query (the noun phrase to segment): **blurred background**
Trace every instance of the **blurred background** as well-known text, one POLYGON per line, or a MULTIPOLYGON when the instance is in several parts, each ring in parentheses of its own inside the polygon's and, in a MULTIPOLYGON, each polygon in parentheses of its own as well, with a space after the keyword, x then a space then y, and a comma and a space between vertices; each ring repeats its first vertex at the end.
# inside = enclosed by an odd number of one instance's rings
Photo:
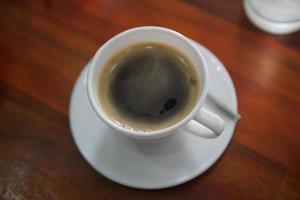
POLYGON ((300 108, 300 31, 282 35, 276 35, 265 32, 255 26, 247 17, 243 8, 243 1, 239 0, 188 0, 182 1, 172 0, 158 1, 138 0, 134 1, 124 0, 33 0, 29 1, 4 0, 0 2, 0 129, 0 199, 154 199, 300 199, 300 138, 299 134, 300 108), (237 91, 239 108, 242 118, 237 127, 233 140, 220 160, 209 170, 199 177, 181 186, 160 191, 145 191, 126 188, 108 180, 91 168, 79 153, 71 137, 68 119, 69 100, 73 86, 80 72, 99 47, 115 34, 130 28, 144 25, 156 25, 173 29, 197 41, 212 51, 223 63, 231 75, 237 91))

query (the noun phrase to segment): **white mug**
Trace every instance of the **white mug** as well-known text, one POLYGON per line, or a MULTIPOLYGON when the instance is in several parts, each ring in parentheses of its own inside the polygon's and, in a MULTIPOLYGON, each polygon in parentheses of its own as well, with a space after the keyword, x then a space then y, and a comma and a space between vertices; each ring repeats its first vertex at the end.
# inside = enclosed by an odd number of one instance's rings
MULTIPOLYGON (((192 119, 203 125, 214 132, 216 136, 220 135, 223 131, 225 126, 224 122, 220 117, 203 107, 204 102, 207 96, 208 82, 207 64, 203 55, 195 45, 186 37, 179 33, 167 28, 152 26, 145 26, 143 27, 139 27, 127 30, 115 36, 109 40, 102 46, 98 49, 92 60, 92 62, 88 72, 87 83, 88 97, 93 109, 98 116, 112 128, 127 136, 138 139, 154 139, 164 137, 175 133, 180 128, 185 127, 185 130, 195 133, 198 127, 191 123, 192 119), (193 65, 201 83, 200 84, 200 91, 197 98, 197 102, 193 108, 185 117, 175 124, 174 124, 169 127, 158 130, 145 132, 136 130, 129 129, 118 124, 109 116, 105 113, 100 101, 98 91, 100 74, 111 57, 122 50, 134 44, 142 43, 144 42, 156 42, 168 45, 178 50, 186 55, 193 65)), ((198 135, 204 135, 202 133, 198 135)))

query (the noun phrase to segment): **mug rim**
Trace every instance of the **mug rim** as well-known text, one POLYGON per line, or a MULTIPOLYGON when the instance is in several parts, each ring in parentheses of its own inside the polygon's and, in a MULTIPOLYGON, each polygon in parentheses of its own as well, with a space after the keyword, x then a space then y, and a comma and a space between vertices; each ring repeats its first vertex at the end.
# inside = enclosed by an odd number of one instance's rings
MULTIPOLYGON (((197 113, 200 109, 203 104, 207 94, 207 81, 208 77, 207 68, 207 64, 204 57, 202 53, 190 39, 179 33, 171 29, 166 28, 157 26, 140 26, 142 27, 137 27, 126 30, 114 36, 103 44, 97 51, 94 56, 90 67, 88 71, 87 80, 87 88, 88 98, 91 104, 93 109, 98 117, 99 117, 107 124, 112 128, 116 130, 125 134, 130 137, 142 139, 150 139, 159 138, 171 134, 175 130, 182 127, 190 121, 197 113), (92 87, 94 74, 97 67, 96 62, 101 54, 109 45, 122 37, 125 37, 130 34, 141 31, 154 31, 164 32, 168 34, 171 34, 184 42, 196 53, 197 57, 201 64, 201 66, 198 66, 197 75, 200 76, 199 73, 202 73, 202 84, 200 93, 197 102, 188 114, 179 121, 172 125, 168 127, 162 129, 151 131, 141 131, 122 127, 117 124, 99 109, 95 99, 93 89, 92 87)), ((190 56, 185 54, 188 58, 190 56)))

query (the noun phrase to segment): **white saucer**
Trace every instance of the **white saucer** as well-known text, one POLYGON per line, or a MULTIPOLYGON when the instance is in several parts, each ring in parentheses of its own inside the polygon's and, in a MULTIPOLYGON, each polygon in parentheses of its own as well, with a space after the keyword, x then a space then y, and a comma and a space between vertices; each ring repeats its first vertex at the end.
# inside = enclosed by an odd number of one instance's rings
MULTIPOLYGON (((221 116, 226 122, 226 128, 222 135, 215 139, 204 139, 188 133, 183 130, 178 133, 163 139, 155 141, 138 141, 127 137, 113 130, 97 117, 90 105, 87 95, 87 90, 86 79, 88 64, 81 73, 74 87, 71 99, 70 108, 70 120, 71 128, 74 140, 79 150, 83 156, 92 167, 107 178, 118 183, 131 187, 143 189, 160 189, 178 185, 188 181, 198 176, 204 172, 218 160, 228 145, 232 137, 236 125, 235 121, 229 118, 217 109, 207 104, 204 105, 221 116)), ((225 104, 232 108, 233 111, 237 111, 237 99, 234 86, 230 77, 224 66, 221 63, 209 50, 199 45, 199 47, 207 59, 209 75, 209 92, 223 100, 225 104)), ((198 126, 203 131, 207 131, 206 127, 198 126)))

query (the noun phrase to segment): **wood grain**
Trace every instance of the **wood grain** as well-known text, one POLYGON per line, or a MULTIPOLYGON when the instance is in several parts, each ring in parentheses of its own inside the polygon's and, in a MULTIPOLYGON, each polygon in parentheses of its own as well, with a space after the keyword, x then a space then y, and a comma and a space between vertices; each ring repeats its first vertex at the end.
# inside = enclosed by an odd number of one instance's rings
POLYGON ((215 0, 211 1, 199 0, 178 1, 116 0, 68 0, 64 1, 52 0, 13 1, 3 0, 0 4, 0 135, 0 199, 172 199, 300 199, 300 138, 299 134, 300 110, 300 32, 281 36, 270 35, 259 30, 248 21, 242 9, 242 0, 225 1, 215 0), (242 118, 237 127, 233 140, 223 156, 213 167, 201 176, 183 185, 168 189, 156 191, 146 191, 127 188, 112 182, 95 172, 80 155, 72 139, 68 122, 68 108, 71 91, 80 71, 93 55, 99 46, 114 35, 129 28, 143 25, 158 25, 174 29, 201 43, 214 52, 226 66, 232 77, 238 93, 239 107, 242 118))

